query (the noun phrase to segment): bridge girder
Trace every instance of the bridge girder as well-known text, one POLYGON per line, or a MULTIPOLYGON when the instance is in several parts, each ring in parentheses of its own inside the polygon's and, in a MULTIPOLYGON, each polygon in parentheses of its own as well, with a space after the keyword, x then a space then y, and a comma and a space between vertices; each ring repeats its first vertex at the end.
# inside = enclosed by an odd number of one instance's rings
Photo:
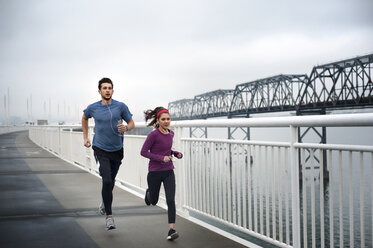
POLYGON ((304 74, 300 75, 285 75, 281 74, 279 75, 250 82, 237 85, 235 89, 234 96, 231 104, 230 113, 232 116, 234 115, 269 112, 293 110, 295 105, 298 101, 299 91, 304 88, 307 82, 307 75, 304 74))
POLYGON ((360 106, 373 105, 373 85, 372 81, 373 63, 373 54, 340 61, 313 67, 313 68, 306 86, 299 99, 296 108, 299 111, 306 109, 319 108, 333 108, 356 107, 360 106))
POLYGON ((259 113, 285 111, 297 111, 298 114, 312 110, 322 110, 324 113, 326 108, 336 108, 373 106, 373 89, 372 76, 373 54, 368 55, 313 67, 310 77, 305 74, 295 75, 279 75, 237 85, 234 90, 218 90, 195 96, 193 99, 185 99, 169 103, 168 107, 172 115, 174 120, 191 119, 202 119, 221 116, 248 116, 253 113, 259 113))
POLYGON ((202 119, 211 117, 224 116, 228 115, 231 102, 233 95, 234 90, 226 90, 221 89, 209 92, 195 96, 194 98, 191 116, 191 119, 202 119))
POLYGON ((168 109, 172 118, 173 119, 177 120, 188 119, 190 118, 194 99, 183 99, 172 102, 171 101, 168 105, 168 109))

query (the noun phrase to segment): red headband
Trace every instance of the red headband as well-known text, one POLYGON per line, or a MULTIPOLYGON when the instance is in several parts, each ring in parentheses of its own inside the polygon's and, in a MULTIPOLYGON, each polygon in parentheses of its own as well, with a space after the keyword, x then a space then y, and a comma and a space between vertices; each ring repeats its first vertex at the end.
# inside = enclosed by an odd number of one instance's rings
POLYGON ((166 109, 162 109, 164 110, 161 110, 158 112, 156 118, 157 116, 157 120, 161 114, 164 113, 168 113, 170 112, 166 109))

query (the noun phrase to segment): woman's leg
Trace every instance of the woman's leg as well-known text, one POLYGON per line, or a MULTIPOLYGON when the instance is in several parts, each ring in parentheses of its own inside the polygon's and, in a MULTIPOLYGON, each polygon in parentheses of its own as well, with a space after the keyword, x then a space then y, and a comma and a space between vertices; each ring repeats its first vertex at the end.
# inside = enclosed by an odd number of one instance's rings
POLYGON ((168 175, 164 178, 163 182, 165 190, 167 206, 168 206, 168 223, 170 224, 170 228, 174 229, 174 225, 176 217, 175 195, 176 190, 175 179, 175 177, 174 172, 175 171, 171 170, 166 172, 168 172, 168 175))
POLYGON ((161 171, 155 171, 153 172, 149 172, 147 176, 147 178, 149 193, 150 199, 148 199, 152 205, 156 205, 158 201, 159 197, 159 195, 162 179, 161 175, 161 171))

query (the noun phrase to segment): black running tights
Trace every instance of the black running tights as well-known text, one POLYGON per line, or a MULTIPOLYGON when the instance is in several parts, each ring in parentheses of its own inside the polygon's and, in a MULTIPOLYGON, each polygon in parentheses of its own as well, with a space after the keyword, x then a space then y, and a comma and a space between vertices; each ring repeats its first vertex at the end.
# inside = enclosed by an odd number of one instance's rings
POLYGON ((175 197, 175 176, 173 170, 168 170, 166 171, 153 171, 148 173, 147 179, 150 196, 150 201, 152 205, 156 205, 158 201, 161 184, 163 182, 164 187, 166 196, 166 201, 168 208, 168 223, 175 223, 176 216, 175 197))
POLYGON ((96 158, 99 162, 99 171, 102 178, 102 191, 101 191, 103 203, 104 203, 105 209, 107 215, 112 215, 113 190, 115 183, 115 179, 119 169, 123 155, 123 150, 115 152, 107 152, 97 148, 98 147, 94 147, 95 155, 96 158))

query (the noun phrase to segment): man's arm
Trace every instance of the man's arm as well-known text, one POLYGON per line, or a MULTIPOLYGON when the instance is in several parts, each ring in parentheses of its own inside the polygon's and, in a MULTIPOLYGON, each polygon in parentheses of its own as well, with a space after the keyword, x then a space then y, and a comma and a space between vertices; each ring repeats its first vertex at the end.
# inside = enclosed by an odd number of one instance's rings
POLYGON ((128 129, 127 127, 128 130, 126 131, 129 131, 135 128, 135 124, 132 118, 127 124, 128 129))
POLYGON ((84 142, 84 146, 89 147, 91 146, 91 143, 88 137, 88 120, 83 113, 82 120, 82 126, 84 142))

